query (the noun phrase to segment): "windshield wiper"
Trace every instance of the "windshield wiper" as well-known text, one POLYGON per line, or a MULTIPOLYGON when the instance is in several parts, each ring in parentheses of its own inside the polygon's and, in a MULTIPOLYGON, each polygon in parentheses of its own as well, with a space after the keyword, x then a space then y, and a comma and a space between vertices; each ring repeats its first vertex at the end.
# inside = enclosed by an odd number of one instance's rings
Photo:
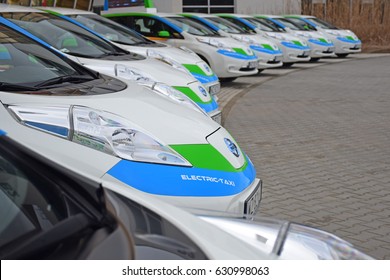
POLYGON ((95 78, 88 75, 65 75, 67 76, 62 76, 53 78, 42 82, 35 85, 36 88, 40 88, 53 85, 61 84, 67 82, 71 82, 75 83, 87 81, 94 80, 95 78))
POLYGON ((109 56, 122 56, 127 54, 128 53, 116 52, 108 52, 110 53, 106 53, 96 57, 97 58, 103 58, 109 56))
POLYGON ((27 86, 15 84, 4 82, 0 82, 0 90, 5 91, 34 91, 38 90, 38 88, 31 86, 27 86))

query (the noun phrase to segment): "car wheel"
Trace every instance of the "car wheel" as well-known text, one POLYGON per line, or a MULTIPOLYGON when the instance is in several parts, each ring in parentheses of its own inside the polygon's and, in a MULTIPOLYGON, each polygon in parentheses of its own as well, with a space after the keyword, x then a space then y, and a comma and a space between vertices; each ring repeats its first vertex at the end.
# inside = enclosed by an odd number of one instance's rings
POLYGON ((233 82, 236 78, 237 80, 237 77, 231 77, 227 78, 219 78, 220 82, 223 83, 233 82))
POLYGON ((283 63, 283 67, 287 68, 291 67, 294 63, 290 62, 291 63, 283 63))
POLYGON ((344 54, 337 54, 336 53, 337 57, 341 58, 344 58, 348 56, 350 54, 346 53, 342 53, 344 54))

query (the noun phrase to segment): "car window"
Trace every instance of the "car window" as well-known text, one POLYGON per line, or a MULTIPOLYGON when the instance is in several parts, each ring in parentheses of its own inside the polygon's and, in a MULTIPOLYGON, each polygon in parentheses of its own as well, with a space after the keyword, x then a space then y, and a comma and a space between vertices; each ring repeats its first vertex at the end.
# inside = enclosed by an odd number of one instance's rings
POLYGON ((232 34, 249 34, 251 33, 247 31, 239 26, 232 23, 222 18, 212 17, 206 17, 205 19, 212 22, 214 24, 219 28, 225 32, 232 34))
POLYGON ((32 13, 19 12, 15 13, 1 13, 0 15, 8 19, 51 45, 62 52, 78 56, 90 58, 97 58, 106 57, 113 54, 117 55, 118 53, 126 55, 127 53, 86 30, 68 21, 54 15, 43 13, 32 13))
POLYGON ((309 18, 308 20, 313 22, 317 25, 325 29, 338 29, 337 27, 333 25, 318 18, 309 18))
POLYGON ((277 18, 276 20, 280 22, 287 27, 288 27, 293 30, 300 30, 304 31, 308 30, 303 27, 293 22, 286 18, 277 18))
POLYGON ((182 38, 182 36, 175 30, 167 24, 163 22, 158 19, 149 17, 136 17, 134 26, 136 31, 138 31, 142 34, 148 37, 172 38, 182 38), (168 32, 163 36, 161 35, 160 31, 164 31, 168 32))
POLYGON ((241 20, 234 18, 224 17, 222 18, 238 26, 243 30, 244 30, 248 33, 252 34, 256 34, 257 33, 244 23, 240 21, 241 20))
POLYGON ((37 177, 28 175, 11 160, 2 154, 0 154, 0 249, 13 244, 20 243, 24 240, 38 234, 43 231, 46 231, 50 229, 68 216, 65 200, 59 191, 54 191, 50 183, 37 177))
POLYGON ((110 40, 118 43, 130 45, 149 44, 156 44, 149 40, 138 34, 132 30, 121 25, 111 20, 102 17, 97 15, 88 15, 82 14, 80 15, 73 15, 69 16, 72 17, 77 21, 110 40))
POLYGON ((170 39, 168 38, 183 39, 183 37, 175 30, 167 24, 163 22, 158 19, 150 17, 136 16, 116 16, 114 17, 110 17, 110 19, 120 24, 130 28, 146 37, 163 38, 170 39), (161 34, 160 31, 166 31, 164 35, 161 34))
POLYGON ((176 25, 183 30, 189 33, 190 34, 198 36, 208 36, 221 37, 218 32, 214 30, 205 24, 196 20, 191 18, 179 17, 167 17, 166 19, 176 25))
POLYGON ((256 26, 256 28, 257 28, 263 31, 268 32, 279 32, 279 30, 268 24, 259 20, 260 19, 254 18, 244 18, 252 24, 256 26))
POLYGON ((77 70, 75 69, 64 60, 58 56, 39 45, 32 40, 5 26, 0 23, 0 83, 16 84, 21 85, 32 85, 53 78, 62 76, 78 74, 77 70))
POLYGON ((306 30, 317 31, 315 27, 309 24, 303 20, 302 19, 294 18, 287 18, 287 20, 288 20, 299 26, 301 27, 299 28, 306 30))

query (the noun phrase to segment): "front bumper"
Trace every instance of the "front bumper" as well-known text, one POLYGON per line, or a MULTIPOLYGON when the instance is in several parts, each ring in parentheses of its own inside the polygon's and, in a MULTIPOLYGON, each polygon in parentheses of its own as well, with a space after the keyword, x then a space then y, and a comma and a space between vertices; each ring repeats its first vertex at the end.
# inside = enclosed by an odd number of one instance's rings
POLYGON ((283 53, 279 50, 273 50, 254 45, 249 46, 259 59, 258 69, 262 69, 273 68, 282 66, 283 62, 282 63, 283 57, 283 53))
POLYGON ((259 206, 261 199, 262 187, 260 179, 256 178, 256 172, 252 163, 248 159, 248 164, 240 170, 225 171, 198 167, 189 167, 155 164, 121 160, 104 175, 103 179, 155 196, 177 206, 198 209, 205 209, 236 213, 244 215, 246 209, 247 214, 254 214, 259 206))
POLYGON ((308 47, 293 45, 295 44, 285 42, 281 42, 278 46, 282 49, 283 55, 283 63, 287 63, 304 61, 308 61, 311 59, 310 55, 311 49, 308 47))
POLYGON ((230 52, 221 50, 218 50, 216 55, 214 61, 209 63, 213 63, 213 69, 216 73, 218 77, 223 78, 230 78, 251 75, 257 74, 258 58, 255 56, 246 56, 235 53, 230 52))
POLYGON ((351 40, 344 37, 338 37, 334 39, 336 50, 335 48, 335 53, 338 54, 343 54, 356 53, 361 52, 361 46, 362 44, 360 40, 351 40))
POLYGON ((314 58, 318 58, 330 56, 334 55, 335 50, 335 46, 332 44, 327 43, 316 40, 310 39, 308 42, 311 49, 310 56, 310 57, 314 58))

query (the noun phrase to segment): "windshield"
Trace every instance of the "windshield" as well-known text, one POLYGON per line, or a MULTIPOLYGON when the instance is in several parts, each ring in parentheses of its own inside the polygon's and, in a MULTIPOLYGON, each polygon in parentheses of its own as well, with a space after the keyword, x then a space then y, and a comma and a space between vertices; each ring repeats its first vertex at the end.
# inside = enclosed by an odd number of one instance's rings
POLYGON ((167 20, 176 25, 182 29, 190 34, 198 36, 206 36, 221 37, 218 32, 212 29, 205 24, 199 22, 195 20, 190 18, 180 17, 168 17, 167 20))
POLYGON ((259 29, 266 32, 279 32, 279 30, 274 28, 274 27, 266 23, 260 21, 256 18, 246 18, 244 19, 250 22, 250 23, 254 25, 259 29))
MULTIPOLYGON (((25 36, 1 24, 0 25, 0 89, 4 89, 5 85, 10 85, 33 86, 50 79, 66 76, 85 74, 79 72, 59 56, 56 55, 25 36)), ((94 77, 87 75, 91 79, 95 78, 94 77)))
POLYGON ((239 19, 227 17, 221 17, 224 19, 229 22, 234 24, 234 25, 239 27, 240 29, 244 31, 248 34, 256 34, 256 31, 255 31, 250 27, 246 24, 240 21, 239 19))
POLYGON ((251 33, 247 31, 239 26, 228 21, 222 18, 216 17, 206 17, 205 19, 212 22, 214 24, 218 27, 225 32, 232 34, 249 34, 251 33))
POLYGON ((89 28, 103 36, 107 39, 121 44, 132 45, 155 44, 156 43, 145 38, 134 31, 119 24, 111 20, 105 18, 98 15, 84 14, 79 15, 69 15, 77 21, 89 28))
POLYGON ((338 29, 337 27, 329 23, 324 21, 317 18, 308 18, 308 20, 314 22, 314 23, 322 28, 327 29, 338 29))
POLYGON ((297 18, 287 18, 284 20, 287 20, 293 23, 297 26, 299 26, 300 30, 315 31, 317 31, 315 27, 310 24, 308 24, 305 20, 297 18))
POLYGON ((256 20, 258 20, 260 22, 272 27, 274 30, 274 32, 286 32, 284 28, 283 28, 279 25, 270 19, 264 18, 256 18, 256 20))
POLYGON ((77 56, 89 58, 100 58, 112 55, 124 55, 128 53, 118 48, 86 30, 66 20, 54 15, 43 13, 16 12, 18 13, 1 13, 0 15, 6 18, 48 43, 62 52, 77 56))
POLYGON ((306 31, 308 30, 304 28, 299 25, 298 25, 294 23, 288 19, 284 18, 277 18, 274 20, 276 20, 285 26, 293 30, 297 30, 306 31))

